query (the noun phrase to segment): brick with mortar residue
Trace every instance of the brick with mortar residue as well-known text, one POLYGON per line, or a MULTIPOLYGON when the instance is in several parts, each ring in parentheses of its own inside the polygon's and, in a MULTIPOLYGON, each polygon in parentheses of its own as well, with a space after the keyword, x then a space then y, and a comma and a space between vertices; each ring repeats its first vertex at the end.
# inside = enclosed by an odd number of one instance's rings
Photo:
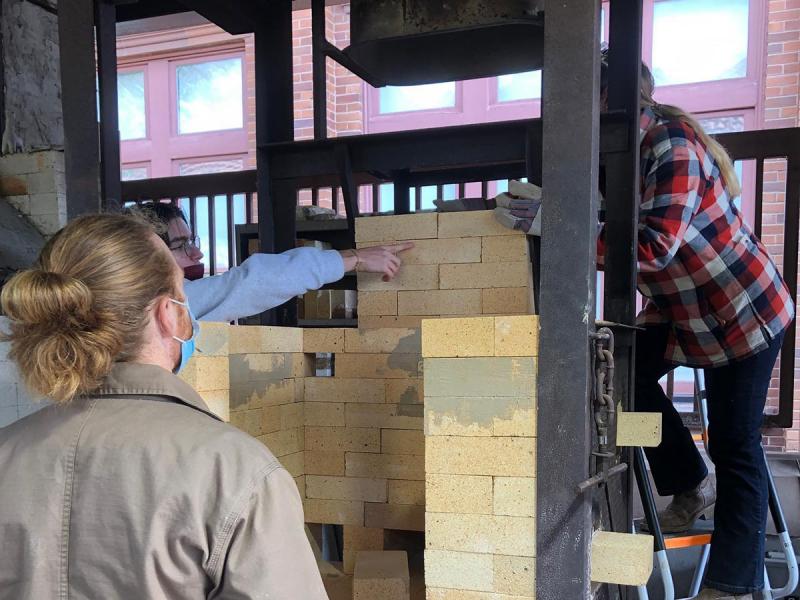
POLYGON ((261 408, 265 406, 270 406, 293 403, 295 399, 296 393, 295 385, 302 380, 284 379, 273 382, 254 381, 242 383, 232 383, 230 391, 231 409, 248 408, 261 408))
POLYGON ((388 502, 391 504, 408 504, 421 506, 425 506, 425 481, 388 480, 388 502))
POLYGON ((495 437, 485 437, 428 436, 426 440, 425 457, 425 473, 440 473, 526 477, 536 475, 536 438, 495 437))
POLYGON ((345 339, 345 352, 350 353, 368 354, 375 353, 385 353, 420 354, 420 329, 388 328, 364 330, 352 329, 347 331, 345 339))
POLYGON ((426 521, 426 548, 516 556, 534 557, 536 549, 536 519, 532 518, 474 514, 428 513, 426 521))
POLYGON ((329 328, 309 328, 303 330, 303 352, 308 353, 332 353, 344 351, 345 329, 329 328))
POLYGON ((320 475, 341 476, 345 476, 345 451, 336 452, 324 451, 306 451, 305 453, 305 473, 308 475, 320 475))
POLYGON ((399 240, 422 239, 436 238, 438 231, 438 221, 436 213, 425 213, 425 214, 367 217, 356 219, 355 226, 355 242, 394 242, 399 240))
POLYGON ((422 404, 424 399, 424 391, 423 380, 419 378, 411 379, 398 379, 386 380, 385 385, 386 403, 411 404, 422 404))
POLYGON ((482 313, 487 314, 525 314, 530 312, 531 292, 527 287, 516 287, 512 288, 490 288, 481 290, 482 298, 482 313))
POLYGON ((228 388, 230 384, 228 358, 223 356, 208 357, 200 356, 194 356, 182 371, 180 377, 196 391, 217 390, 228 388))
POLYGON ((229 389, 205 391, 198 392, 202 399, 206 402, 210 411, 226 422, 230 421, 230 396, 229 389))
POLYGON ((439 265, 412 265, 403 267, 391 281, 383 281, 383 274, 361 272, 357 273, 357 283, 359 292, 366 291, 415 290, 430 290, 439 288, 439 265))
POLYGON ((375 427, 383 429, 399 429, 403 430, 412 429, 423 430, 423 406, 419 405, 393 404, 366 404, 348 403, 345 410, 346 427, 375 427))
POLYGON ((496 555, 494 559, 494 591, 507 594, 522 595, 533 595, 535 588, 536 571, 534 557, 524 557, 496 555))
POLYGON ((379 454, 359 452, 347 452, 345 456, 345 476, 360 477, 382 477, 390 479, 412 480, 422 481, 425 476, 425 461, 423 456, 413 455, 401 455, 379 454))
POLYGON ((489 554, 483 554, 433 549, 427 549, 425 553, 425 581, 426 585, 468 590, 489 592, 494 591, 494 557, 489 554))
POLYGON ((407 555, 406 551, 361 551, 356 556, 353 584, 353 591, 352 600, 410 600, 410 585, 407 555))
POLYGON ((417 430, 383 429, 381 432, 381 452, 385 454, 397 454, 424 455, 424 445, 425 443, 423 431, 417 430))
POLYGON ((536 517, 536 479, 532 477, 494 477, 493 505, 492 510, 495 515, 531 517, 536 517))
POLYGON ((424 357, 488 357, 494 355, 495 337, 495 322, 493 317, 474 317, 472 318, 453 318, 424 320, 422 324, 422 353, 424 357))
POLYGON ((420 354, 396 354, 340 354, 335 357, 334 377, 338 379, 357 378, 357 379, 368 378, 402 379, 419 377, 420 354))
POLYGON ((434 396, 457 397, 535 397, 536 383, 536 358, 498 357, 489 358, 425 358, 424 369, 425 398, 434 396))
POLYGON ((365 503, 365 526, 370 527, 408 531, 425 531, 425 510, 424 506, 383 504, 373 503, 365 503))
POLYGON ((393 328, 419 328, 424 317, 411 315, 403 316, 370 316, 359 316, 358 323, 360 329, 393 328))
MULTIPOLYGON (((436 264, 447 264, 481 262, 481 238, 449 239, 408 240, 414 243, 415 247, 400 254, 403 265, 436 264)), ((362 247, 369 244, 358 244, 362 247)))
POLYGON ((494 216, 494 212, 490 210, 454 212, 439 214, 439 230, 438 235, 439 239, 497 236, 513 236, 526 237, 523 233, 509 229, 497 222, 494 216))
POLYGON ((415 291, 398 291, 398 315, 406 315, 438 316, 443 315, 476 315, 482 313, 481 296, 481 290, 475 289, 468 289, 464 290, 437 290, 415 291))
POLYGON ((309 402, 305 404, 305 426, 333 427, 345 427, 345 403, 335 403, 309 402))
POLYGON ((231 328, 229 346, 231 354, 258 353, 282 353, 303 352, 303 330, 299 328, 254 326, 237 326, 231 328))
POLYGON ((314 523, 364 526, 364 503, 359 501, 320 499, 306 498, 303 503, 306 522, 314 523))
POLYGON ((492 514, 492 476, 482 476, 426 473, 426 511, 431 512, 442 512, 466 514, 492 514))
POLYGON ((275 456, 279 458, 286 455, 304 451, 304 432, 302 428, 296 429, 284 430, 266 434, 257 437, 275 456))
POLYGON ((397 315, 398 311, 398 292, 394 290, 390 291, 360 292, 358 295, 358 309, 359 319, 365 316, 397 315))
POLYGON ((356 555, 358 551, 366 551, 370 550, 381 551, 384 547, 384 530, 381 528, 370 528, 348 525, 344 525, 343 530, 343 569, 345 573, 351 574, 354 572, 356 555))
POLYGON ((518 316, 510 316, 494 317, 495 325, 495 356, 538 356, 539 317, 531 315, 520 315, 518 316))
POLYGON ((258 381, 268 382, 292 378, 295 371, 294 360, 297 355, 290 353, 251 353, 231 355, 229 360, 230 378, 232 385, 240 384, 258 381))
POLYGON ((346 403, 350 402, 367 403, 384 403, 386 398, 386 382, 382 379, 340 379, 328 377, 317 377, 305 379, 305 402, 323 402, 346 403))
POLYGON ((530 268, 530 262, 520 262, 463 264, 441 265, 440 270, 440 289, 502 288, 527 286, 530 268))
POLYGON ((306 427, 306 450, 338 452, 342 451, 353 452, 375 453, 380 452, 380 430, 376 428, 319 427, 306 427))
POLYGON ((301 451, 281 457, 280 462, 283 467, 294 477, 296 477, 304 475, 304 452, 301 451))
POLYGON ((200 331, 197 341, 197 347, 199 352, 204 356, 229 356, 229 339, 231 326, 225 323, 200 322, 200 331))
POLYGON ((482 248, 481 262, 488 263, 512 262, 527 261, 529 257, 528 252, 528 240, 527 236, 489 236, 481 238, 482 248))
POLYGON ((306 494, 308 498, 332 499, 337 500, 359 500, 373 502, 385 502, 387 498, 387 479, 347 477, 339 477, 306 475, 306 494))

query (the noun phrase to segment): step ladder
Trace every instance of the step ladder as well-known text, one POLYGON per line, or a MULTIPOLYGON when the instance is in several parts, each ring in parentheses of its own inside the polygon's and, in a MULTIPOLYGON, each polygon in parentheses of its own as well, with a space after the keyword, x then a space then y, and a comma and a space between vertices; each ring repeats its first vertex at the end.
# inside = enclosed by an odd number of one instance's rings
MULTIPOLYGON (((699 520, 689 532, 681 534, 664 536, 658 523, 656 505, 647 471, 644 451, 640 446, 634 449, 634 471, 649 531, 654 538, 655 561, 661 576, 665 600, 676 600, 674 582, 667 554, 669 550, 697 547, 701 547, 701 554, 692 579, 688 597, 681 600, 689 600, 699 594, 709 558, 713 524, 711 520, 699 520)), ((794 552, 785 519, 766 454, 764 456, 768 478, 769 500, 769 510, 781 543, 788 573, 788 581, 783 587, 773 588, 765 566, 765 588, 761 595, 764 600, 779 600, 794 592, 798 584, 799 575, 797 557, 794 552)), ((696 441, 702 440, 707 451, 708 434, 708 416, 704 374, 702 370, 694 369, 694 395, 695 409, 700 416, 701 432, 696 441)), ((638 586, 638 600, 650 600, 645 586, 638 586)))

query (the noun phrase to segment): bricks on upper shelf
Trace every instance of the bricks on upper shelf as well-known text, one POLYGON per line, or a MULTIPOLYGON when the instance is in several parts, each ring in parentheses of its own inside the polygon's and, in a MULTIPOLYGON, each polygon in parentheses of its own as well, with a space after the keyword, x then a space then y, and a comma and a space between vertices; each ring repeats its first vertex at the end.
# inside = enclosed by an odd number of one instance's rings
POLYGON ((407 555, 405 551, 361 551, 356 554, 355 561, 355 570, 353 584, 353 600, 410 600, 410 581, 407 555))
POLYGON ((531 316, 426 319, 421 327, 424 362, 425 426, 425 508, 426 536, 425 569, 427 597, 441 600, 463 598, 510 598, 526 600, 535 598, 536 482, 536 372, 538 349, 538 317, 531 316))
POLYGON ((359 327, 364 328, 395 327, 418 327, 422 318, 446 316, 461 316, 525 314, 532 312, 532 279, 527 236, 520 232, 507 229, 496 222, 492 210, 454 213, 434 213, 362 218, 356 220, 356 238, 358 247, 412 240, 416 246, 402 254, 403 266, 399 275, 390 282, 383 282, 380 274, 358 273, 359 301, 359 327))

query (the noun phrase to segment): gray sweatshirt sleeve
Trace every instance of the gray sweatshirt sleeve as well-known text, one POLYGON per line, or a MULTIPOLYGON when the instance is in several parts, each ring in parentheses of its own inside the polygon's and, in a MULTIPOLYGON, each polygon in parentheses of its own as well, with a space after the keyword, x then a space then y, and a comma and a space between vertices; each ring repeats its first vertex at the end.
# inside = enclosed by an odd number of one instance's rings
POLYGON ((344 263, 338 251, 309 248, 296 248, 280 254, 254 254, 240 265, 223 274, 194 281, 184 281, 184 288, 191 308, 197 320, 225 322, 257 314, 280 305, 294 297, 340 279, 344 276, 344 263))

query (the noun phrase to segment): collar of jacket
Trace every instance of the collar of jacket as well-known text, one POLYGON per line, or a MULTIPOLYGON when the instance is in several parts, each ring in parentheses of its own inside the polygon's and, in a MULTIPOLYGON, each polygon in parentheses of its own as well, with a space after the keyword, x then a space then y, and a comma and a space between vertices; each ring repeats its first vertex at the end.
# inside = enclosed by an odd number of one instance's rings
POLYGON ((221 420, 218 416, 211 412, 206 403, 192 387, 172 373, 158 366, 146 364, 124 362, 115 364, 112 369, 99 388, 87 396, 92 397, 117 396, 155 396, 172 400, 203 412, 216 419, 221 420))

